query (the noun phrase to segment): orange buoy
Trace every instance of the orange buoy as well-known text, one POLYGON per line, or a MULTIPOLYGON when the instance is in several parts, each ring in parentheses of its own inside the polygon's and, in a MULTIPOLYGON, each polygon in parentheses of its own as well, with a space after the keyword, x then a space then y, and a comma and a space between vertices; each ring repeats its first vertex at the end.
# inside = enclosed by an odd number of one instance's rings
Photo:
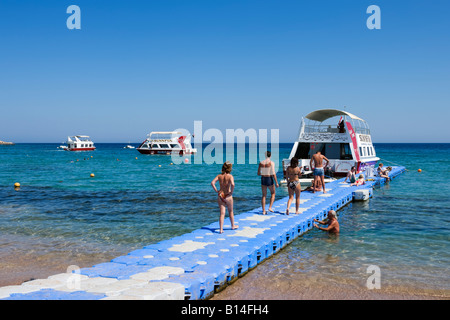
POLYGON ((91 172, 90 177, 94 177, 96 176, 92 173, 91 172))
POLYGON ((418 172, 422 172, 422 170, 420 169, 418 169, 418 172))

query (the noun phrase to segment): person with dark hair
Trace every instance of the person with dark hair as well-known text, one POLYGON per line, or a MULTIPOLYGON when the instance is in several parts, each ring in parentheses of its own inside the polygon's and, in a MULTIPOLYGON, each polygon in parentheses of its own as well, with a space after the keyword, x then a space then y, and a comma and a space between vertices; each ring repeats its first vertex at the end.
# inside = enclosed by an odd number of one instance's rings
POLYGON ((315 190, 317 182, 319 179, 321 181, 323 189, 323 193, 326 193, 324 178, 324 168, 326 168, 329 163, 329 160, 323 155, 322 155, 320 151, 317 151, 312 157, 310 161, 310 168, 313 168, 313 162, 314 164, 314 173, 313 171, 314 179, 314 189, 313 193, 315 193, 315 190), (323 163, 326 162, 326 164, 323 163))
POLYGON ((298 159, 294 157, 290 160, 290 164, 286 171, 286 179, 288 187, 289 198, 287 204, 286 214, 289 215, 289 209, 292 202, 295 194, 296 198, 296 214, 299 214, 300 197, 301 191, 301 187, 299 179, 301 175, 301 170, 298 166, 298 159))
POLYGON ((349 178, 349 182, 352 183, 356 182, 356 167, 354 166, 352 166, 348 173, 347 174, 347 175, 344 181, 345 183, 349 178))
POLYGON ((272 206, 274 202, 275 198, 275 186, 279 187, 275 171, 275 167, 274 162, 270 160, 271 155, 271 151, 266 151, 266 159, 260 162, 258 168, 257 174, 261 177, 261 182, 262 196, 261 201, 262 209, 264 216, 266 213, 265 207, 267 192, 267 188, 269 188, 271 195, 268 211, 273 212, 272 206))
POLYGON ((231 224, 231 229, 233 230, 239 228, 234 223, 233 203, 233 199, 232 195, 235 187, 234 178, 231 174, 232 164, 227 160, 222 167, 222 173, 218 175, 212 180, 211 184, 213 188, 218 195, 217 201, 219 206, 220 212, 219 223, 220 229, 220 233, 223 233, 223 226, 225 217, 226 209, 228 209, 229 216, 231 224), (221 188, 218 191, 215 185, 218 180, 221 188))
POLYGON ((390 170, 383 169, 383 164, 381 163, 379 163, 379 166, 377 168, 377 176, 381 177, 386 179, 386 181, 390 181, 390 178, 388 174, 390 170))

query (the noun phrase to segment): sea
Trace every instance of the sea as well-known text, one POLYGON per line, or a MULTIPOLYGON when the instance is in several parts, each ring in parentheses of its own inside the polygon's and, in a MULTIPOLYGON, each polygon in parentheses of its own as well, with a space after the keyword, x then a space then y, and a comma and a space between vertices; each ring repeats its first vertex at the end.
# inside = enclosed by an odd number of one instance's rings
MULTIPOLYGON (((188 157, 179 163, 169 155, 142 155, 135 149, 126 149, 124 143, 97 143, 95 152, 71 152, 58 149, 59 143, 0 145, 0 286, 12 285, 66 271, 69 266, 87 267, 104 262, 151 244, 193 231, 219 219, 216 197, 210 182, 220 172, 223 161, 230 160, 234 163, 232 173, 235 178, 234 207, 235 215, 260 207, 261 189, 257 169, 262 147, 245 144, 243 157, 238 145, 224 146, 234 150, 232 159, 216 156, 216 164, 206 160, 194 161, 194 157, 188 157), (20 188, 15 188, 14 183, 20 183, 20 188)), ((351 203, 339 211, 340 234, 337 238, 315 229, 308 232, 219 294, 219 299, 260 299, 373 298, 372 293, 384 293, 380 297, 416 297, 450 299, 450 144, 378 144, 374 146, 378 156, 385 165, 402 165, 408 170, 389 183, 374 190, 374 197, 367 201, 351 203)), ((281 169, 281 159, 288 157, 293 143, 281 143, 273 147, 273 159, 281 169)), ((276 200, 288 196, 286 186, 280 186, 276 191, 276 200)), ((209 147, 204 145, 198 149, 203 153, 209 147)))

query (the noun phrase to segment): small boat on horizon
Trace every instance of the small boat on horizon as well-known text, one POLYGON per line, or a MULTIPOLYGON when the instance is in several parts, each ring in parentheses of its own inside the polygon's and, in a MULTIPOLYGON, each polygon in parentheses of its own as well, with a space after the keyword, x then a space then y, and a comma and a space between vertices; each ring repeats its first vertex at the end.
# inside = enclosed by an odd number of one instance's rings
POLYGON ((358 173, 365 171, 366 175, 373 175, 375 165, 380 158, 377 157, 371 138, 369 126, 366 121, 355 115, 345 111, 334 109, 323 109, 314 111, 305 116, 301 121, 298 137, 293 146, 288 159, 282 159, 284 179, 286 176, 286 169, 290 164, 290 160, 295 156, 299 161, 299 166, 302 170, 302 176, 301 181, 302 185, 310 185, 313 178, 313 168, 310 168, 310 161, 313 154, 319 151, 330 160, 325 171, 325 182, 336 180, 336 177, 342 177, 346 176, 351 167, 355 166, 358 173))
POLYGON ((66 145, 62 145, 57 148, 62 149, 68 151, 92 151, 96 149, 93 142, 89 136, 83 135, 78 135, 74 136, 69 136, 67 140, 66 145))
POLYGON ((180 132, 173 131, 163 132, 155 131, 148 134, 148 138, 142 142, 140 146, 136 149, 142 154, 169 154, 176 153, 180 155, 193 154, 197 152, 197 149, 192 147, 190 140, 191 135, 184 135, 180 132))

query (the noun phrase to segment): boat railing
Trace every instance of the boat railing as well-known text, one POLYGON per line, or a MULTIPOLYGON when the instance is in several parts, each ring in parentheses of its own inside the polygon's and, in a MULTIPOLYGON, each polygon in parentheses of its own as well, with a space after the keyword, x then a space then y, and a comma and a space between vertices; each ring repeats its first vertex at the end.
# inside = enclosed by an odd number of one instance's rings
MULTIPOLYGON (((304 130, 305 133, 345 133, 347 129, 344 128, 344 132, 339 132, 339 128, 337 126, 327 125, 305 125, 304 130)), ((356 133, 370 135, 370 130, 367 128, 357 127, 352 128, 354 129, 356 133)))

